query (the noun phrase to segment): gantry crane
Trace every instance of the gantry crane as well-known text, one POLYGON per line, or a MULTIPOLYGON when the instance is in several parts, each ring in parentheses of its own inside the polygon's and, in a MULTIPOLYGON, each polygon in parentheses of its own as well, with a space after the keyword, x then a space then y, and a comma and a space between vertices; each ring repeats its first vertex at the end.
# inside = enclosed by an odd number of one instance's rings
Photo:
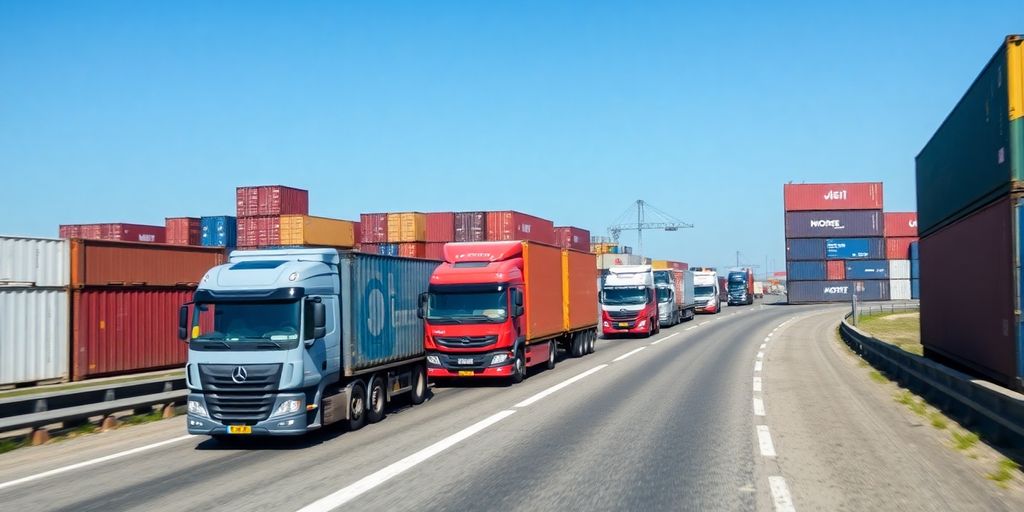
POLYGON ((640 199, 638 200, 617 218, 615 223, 607 228, 614 242, 618 243, 621 232, 635 230, 638 238, 637 245, 637 253, 643 254, 643 241, 642 234, 644 230, 653 230, 675 231, 685 228, 694 228, 693 224, 684 222, 640 199), (636 222, 630 222, 635 211, 636 222), (649 217, 654 216, 653 222, 649 217))

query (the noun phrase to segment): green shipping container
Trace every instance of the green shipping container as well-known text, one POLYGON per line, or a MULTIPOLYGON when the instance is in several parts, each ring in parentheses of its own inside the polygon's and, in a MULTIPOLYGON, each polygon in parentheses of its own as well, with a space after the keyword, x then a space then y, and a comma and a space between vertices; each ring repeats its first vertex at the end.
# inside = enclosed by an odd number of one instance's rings
POLYGON ((1024 36, 1014 35, 1008 37, 916 158, 918 229, 921 236, 925 236, 1016 189, 1024 189, 1024 75, 1024 36))

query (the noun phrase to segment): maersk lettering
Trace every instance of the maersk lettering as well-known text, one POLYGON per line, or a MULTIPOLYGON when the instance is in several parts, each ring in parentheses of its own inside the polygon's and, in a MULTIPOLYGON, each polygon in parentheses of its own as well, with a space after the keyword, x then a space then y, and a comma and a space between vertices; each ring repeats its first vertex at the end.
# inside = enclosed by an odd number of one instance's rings
POLYGON ((816 228, 826 228, 843 229, 844 227, 838 219, 819 219, 815 220, 810 220, 810 226, 816 228))
POLYGON ((849 286, 833 286, 831 287, 824 287, 824 294, 847 294, 849 286))
POLYGON ((847 200, 847 190, 831 190, 823 196, 825 200, 847 200))

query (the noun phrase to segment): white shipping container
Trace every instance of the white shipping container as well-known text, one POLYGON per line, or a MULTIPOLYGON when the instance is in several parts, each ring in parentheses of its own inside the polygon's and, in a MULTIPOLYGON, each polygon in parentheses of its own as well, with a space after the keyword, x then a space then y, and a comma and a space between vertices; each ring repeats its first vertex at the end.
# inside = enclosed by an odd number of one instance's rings
POLYGON ((911 300, 912 297, 911 292, 911 283, 910 279, 890 279, 889 283, 890 293, 890 300, 911 300))
POLYGON ((69 298, 67 289, 55 288, 0 288, 0 385, 34 382, 47 380, 66 379, 68 370, 69 338, 69 298))
POLYGON ((889 260, 889 279, 898 279, 902 280, 911 278, 911 269, 910 260, 889 260))
POLYGON ((650 261, 638 255, 628 254, 603 254, 598 256, 597 263, 599 269, 607 269, 613 266, 632 265, 640 265, 645 264, 645 260, 650 261))
POLYGON ((69 285, 69 259, 70 245, 68 240, 9 236, 0 236, 0 286, 16 286, 61 287, 69 285))

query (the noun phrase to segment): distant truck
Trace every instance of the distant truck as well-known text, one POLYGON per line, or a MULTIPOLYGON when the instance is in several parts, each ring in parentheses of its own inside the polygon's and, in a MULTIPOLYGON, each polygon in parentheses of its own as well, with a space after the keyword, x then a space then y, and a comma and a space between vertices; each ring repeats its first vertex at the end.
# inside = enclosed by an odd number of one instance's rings
POLYGON ((614 266, 610 268, 601 291, 602 331, 604 336, 625 335, 639 335, 647 337, 660 331, 659 315, 655 292, 653 269, 650 265, 631 265, 627 266, 614 266))
POLYGON ((730 271, 728 277, 729 305, 749 305, 753 304, 754 298, 754 282, 753 273, 750 268, 730 271))
POLYGON ((759 298, 763 298, 765 291, 765 283, 761 281, 754 281, 753 292, 754 299, 759 298))
POLYGON ((728 304, 728 281, 726 276, 718 276, 718 295, 720 304, 728 304))
POLYGON ((596 258, 594 254, 523 241, 447 243, 444 247, 445 262, 436 268, 430 277, 429 290, 420 297, 419 315, 426 320, 426 331, 423 339, 429 378, 505 378, 517 383, 523 380, 529 367, 544 365, 550 369, 555 367, 559 346, 576 358, 595 351, 597 336, 597 291, 594 281, 596 258))
POLYGON ((427 390, 422 321, 416 317, 417 295, 425 288, 437 262, 339 251, 335 249, 278 249, 232 252, 228 263, 210 269, 201 281, 191 303, 182 306, 179 316, 179 337, 189 343, 186 371, 188 432, 222 438, 244 435, 296 435, 345 420, 351 430, 381 420, 388 400, 406 393, 413 404, 423 403, 427 390))
POLYGON ((695 316, 695 307, 693 272, 669 269, 659 269, 653 271, 658 305, 659 323, 661 327, 669 327, 691 319, 695 316))
POLYGON ((719 279, 716 271, 712 270, 698 270, 693 272, 694 276, 694 289, 696 308, 696 312, 703 313, 717 314, 721 308, 721 303, 719 293, 719 279))

